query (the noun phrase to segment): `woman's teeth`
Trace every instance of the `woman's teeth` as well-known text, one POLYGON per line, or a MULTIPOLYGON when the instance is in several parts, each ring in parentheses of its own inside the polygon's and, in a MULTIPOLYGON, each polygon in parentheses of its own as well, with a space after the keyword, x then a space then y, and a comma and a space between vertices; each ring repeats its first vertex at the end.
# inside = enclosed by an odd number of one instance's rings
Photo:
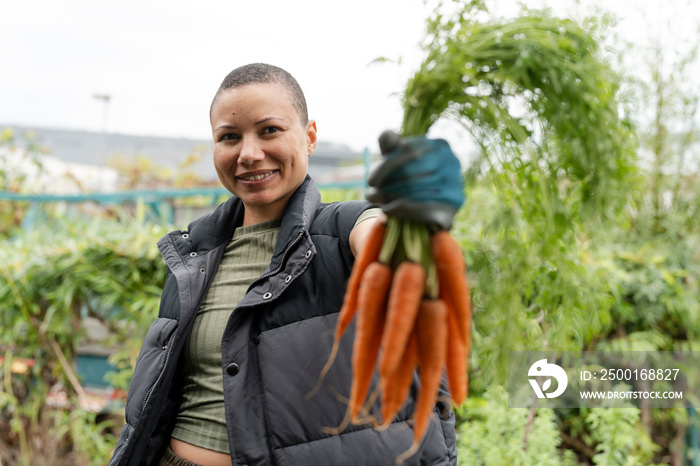
POLYGON ((243 180, 248 181, 253 181, 260 180, 270 175, 273 172, 268 172, 266 173, 257 175, 241 177, 243 180))

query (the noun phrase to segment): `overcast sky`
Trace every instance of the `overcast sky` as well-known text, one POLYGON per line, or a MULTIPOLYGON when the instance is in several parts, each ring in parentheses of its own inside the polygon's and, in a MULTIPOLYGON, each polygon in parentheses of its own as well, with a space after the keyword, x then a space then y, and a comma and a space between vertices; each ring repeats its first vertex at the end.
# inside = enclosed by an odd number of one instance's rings
POLYGON ((428 12, 420 0, 356 0, 352 2, 270 0, 266 1, 208 0, 200 2, 137 0, 102 1, 84 0, 4 0, 0 20, 0 123, 43 125, 96 130, 102 130, 104 101, 92 97, 96 93, 110 95, 106 127, 113 132, 201 138, 210 138, 208 115, 210 102, 223 77, 234 67, 251 62, 267 62, 283 67, 295 76, 306 93, 311 117, 318 121, 319 136, 326 141, 346 143, 357 149, 374 143, 382 128, 399 126, 401 117, 399 98, 391 94, 400 91, 408 76, 407 66, 381 65, 368 66, 377 56, 417 58, 428 12))
MULTIPOLYGON (((18 124, 101 131, 105 124, 110 132, 209 139, 208 111, 212 96, 225 75, 234 67, 251 62, 268 62, 285 68, 297 78, 306 94, 311 118, 316 119, 321 140, 343 143, 358 151, 365 147, 376 150, 376 137, 386 128, 398 129, 402 116, 398 94, 421 59, 419 44, 431 9, 421 0, 355 0, 351 2, 274 0, 261 1, 207 0, 196 2, 149 0, 90 1, 86 0, 3 0, 0 15, 0 124, 18 124), (369 64, 379 56, 404 59, 402 64, 369 64), (105 103, 94 94, 110 95, 106 114, 105 103)), ((651 8, 668 8, 667 0, 647 0, 651 8)), ((502 9, 511 1, 506 0, 495 2, 502 9)), ((627 0, 619 0, 612 5, 624 4, 627 0)), ((536 7, 543 2, 526 2, 536 7)))

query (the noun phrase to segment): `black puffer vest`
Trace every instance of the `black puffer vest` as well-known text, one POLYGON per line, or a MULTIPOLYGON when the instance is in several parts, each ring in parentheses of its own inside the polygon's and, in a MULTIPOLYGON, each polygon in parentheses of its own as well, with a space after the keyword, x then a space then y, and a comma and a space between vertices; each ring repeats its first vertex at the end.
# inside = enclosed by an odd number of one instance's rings
MULTIPOLYGON (((342 340, 339 354, 319 391, 308 399, 331 349, 334 328, 353 260, 348 241, 349 234, 359 214, 369 206, 366 202, 320 203, 320 193, 308 176, 291 198, 281 224, 279 238, 270 266, 252 286, 230 316, 222 341, 222 364, 226 416, 232 465, 393 465, 396 457, 411 446, 412 434, 405 421, 412 414, 413 404, 408 402, 390 429, 380 432, 367 425, 350 425, 339 434, 329 433, 328 428, 338 427, 344 418, 351 379, 350 360, 354 328, 350 328, 342 340)), ((199 307, 216 271, 226 245, 243 219, 243 204, 233 196, 210 214, 190 224, 188 230, 171 232, 159 241, 159 249, 168 266, 168 276, 161 301, 159 316, 148 331, 137 362, 126 405, 126 423, 109 465, 156 465, 169 442, 178 407, 178 359, 199 307)), ((433 422, 421 449, 405 464, 456 464, 454 418, 448 406, 441 404, 435 409, 441 422, 433 422)))

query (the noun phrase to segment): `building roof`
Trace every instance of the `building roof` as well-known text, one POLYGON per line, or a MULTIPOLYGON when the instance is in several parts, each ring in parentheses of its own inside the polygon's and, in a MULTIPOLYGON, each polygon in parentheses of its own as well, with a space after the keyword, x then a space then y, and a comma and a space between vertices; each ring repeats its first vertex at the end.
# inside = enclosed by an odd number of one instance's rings
MULTIPOLYGON (((214 181, 218 179, 211 159, 212 153, 212 142, 208 140, 123 134, 117 133, 27 126, 8 124, 0 125, 0 129, 11 128, 15 135, 14 143, 19 147, 25 147, 32 142, 47 153, 64 161, 101 166, 107 166, 110 160, 118 157, 126 160, 144 157, 151 160, 157 166, 170 169, 176 169, 195 152, 202 157, 191 165, 191 169, 205 181, 214 181)), ((316 151, 309 160, 309 173, 314 177, 324 176, 341 166, 360 161, 362 155, 353 151, 346 145, 319 141, 316 151)))

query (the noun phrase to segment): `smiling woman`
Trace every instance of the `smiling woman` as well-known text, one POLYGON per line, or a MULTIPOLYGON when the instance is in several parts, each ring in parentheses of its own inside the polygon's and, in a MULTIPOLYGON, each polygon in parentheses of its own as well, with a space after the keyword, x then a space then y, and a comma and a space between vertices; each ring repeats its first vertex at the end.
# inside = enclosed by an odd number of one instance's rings
MULTIPOLYGON (((186 231, 174 231, 162 238, 158 247, 170 271, 162 295, 159 316, 146 335, 135 369, 127 401, 125 425, 110 465, 211 466, 238 464, 359 465, 390 464, 412 444, 412 432, 406 426, 413 413, 413 403, 406 404, 386 430, 376 431, 370 418, 334 436, 326 428, 342 424, 347 405, 337 391, 349 387, 352 378, 351 359, 354 327, 349 328, 339 346, 336 362, 312 397, 308 399, 333 344, 333 332, 356 254, 361 252, 371 231, 384 214, 365 200, 323 204, 315 183, 307 173, 308 159, 317 146, 317 123, 308 118, 305 97, 295 79, 285 71, 271 65, 254 64, 235 69, 224 80, 211 103, 210 116, 214 146, 213 162, 221 182, 234 195, 210 214, 191 223, 186 231)), ((453 414, 444 402, 434 410, 441 423, 432 425, 421 449, 410 461, 422 464, 456 464, 453 414)))
POLYGON ((292 94, 283 83, 272 82, 251 84, 225 89, 217 93, 212 106, 211 115, 214 143, 214 164, 222 184, 233 194, 240 198, 245 206, 244 226, 280 217, 290 197, 306 176, 308 165, 308 158, 317 146, 316 124, 313 120, 302 122, 303 115, 294 105, 292 94))

